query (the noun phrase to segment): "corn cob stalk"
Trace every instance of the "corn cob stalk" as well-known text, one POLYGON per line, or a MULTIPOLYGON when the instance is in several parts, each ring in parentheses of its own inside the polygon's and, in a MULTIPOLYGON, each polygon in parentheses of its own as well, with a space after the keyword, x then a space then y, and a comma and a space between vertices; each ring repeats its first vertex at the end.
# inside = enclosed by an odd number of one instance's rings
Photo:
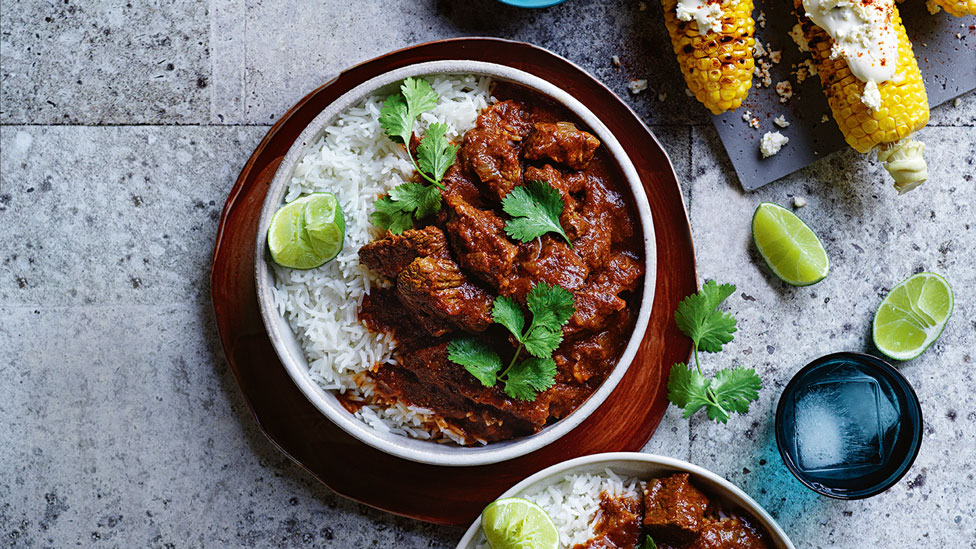
POLYGON ((754 67, 753 54, 755 23, 752 17, 753 0, 717 0, 723 13, 720 32, 707 32, 702 36, 695 20, 685 21, 679 19, 676 12, 677 0, 662 0, 666 23, 677 59, 689 89, 714 115, 738 108, 746 97, 751 86, 754 67))
POLYGON ((866 84, 855 77, 843 56, 831 59, 833 41, 829 35, 806 17, 802 0, 794 0, 797 15, 809 46, 834 118, 849 145, 863 154, 877 148, 878 158, 895 180, 895 188, 902 194, 924 182, 927 177, 927 168, 922 155, 925 145, 910 138, 912 134, 926 125, 929 119, 929 111, 924 84, 905 29, 897 9, 893 4, 891 23, 895 28, 898 40, 898 56, 895 77, 878 85, 882 106, 873 112, 862 101, 866 84))
POLYGON ((937 13, 940 7, 950 14, 956 17, 962 17, 968 15, 976 15, 976 0, 928 0, 927 5, 929 11, 933 14, 937 13))

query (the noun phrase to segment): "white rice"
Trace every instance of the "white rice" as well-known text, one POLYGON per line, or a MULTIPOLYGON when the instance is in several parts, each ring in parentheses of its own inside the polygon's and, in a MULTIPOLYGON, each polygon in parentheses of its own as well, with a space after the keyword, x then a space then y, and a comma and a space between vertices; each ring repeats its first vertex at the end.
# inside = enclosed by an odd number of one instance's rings
MULTIPOLYGON (((384 96, 375 95, 342 113, 309 148, 297 166, 285 194, 286 203, 313 192, 331 192, 337 196, 345 216, 346 230, 344 248, 334 260, 319 268, 305 271, 274 267, 273 300, 280 314, 284 315, 297 336, 309 365, 311 377, 324 389, 346 394, 350 399, 365 402, 354 415, 377 430, 426 439, 450 439, 458 441, 460 436, 435 420, 430 411, 397 403, 391 405, 374 402, 372 385, 365 373, 377 364, 392 363, 395 342, 389 334, 371 333, 358 318, 358 311, 364 295, 382 282, 378 276, 359 264, 359 248, 380 235, 369 219, 376 197, 413 177, 414 170, 405 152, 385 135, 378 118, 384 96)), ((491 102, 489 78, 470 76, 434 76, 427 78, 439 96, 437 107, 420 117, 420 129, 434 122, 446 123, 449 127, 448 138, 455 139, 475 126, 477 115, 491 102)))
MULTIPOLYGON (((594 529, 600 517, 600 494, 605 491, 612 496, 641 494, 640 482, 637 478, 623 477, 617 475, 609 469, 605 469, 603 473, 591 474, 584 473, 568 475, 557 483, 522 493, 517 496, 537 504, 551 517, 560 535, 561 546, 567 548, 584 542, 596 536, 594 529)), ((475 540, 473 545, 479 549, 491 549, 482 533, 475 540)))

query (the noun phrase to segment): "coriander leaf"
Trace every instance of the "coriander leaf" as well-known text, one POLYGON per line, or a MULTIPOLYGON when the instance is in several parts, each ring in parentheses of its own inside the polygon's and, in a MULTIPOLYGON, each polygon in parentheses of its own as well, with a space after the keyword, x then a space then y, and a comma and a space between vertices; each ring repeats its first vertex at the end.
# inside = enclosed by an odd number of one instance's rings
POLYGON ((727 423, 731 416, 727 410, 720 405, 713 403, 709 403, 706 408, 707 417, 712 420, 723 424, 727 423))
POLYGON ((494 386, 497 381, 497 374, 502 368, 501 358, 483 342, 469 337, 452 340, 448 345, 448 356, 450 360, 462 366, 486 387, 494 386))
POLYGON ((435 123, 428 127, 423 138, 417 148, 417 160, 420 169, 432 176, 435 181, 439 183, 450 166, 454 163, 458 147, 451 145, 445 136, 448 128, 447 124, 435 123))
POLYGON ((557 189, 543 181, 529 181, 526 185, 517 187, 507 194, 502 201, 503 210, 513 217, 506 222, 505 232, 514 239, 526 242, 550 232, 554 232, 560 235, 573 247, 570 241, 559 222, 559 217, 564 208, 564 203, 557 189))
POLYGON ((422 113, 432 110, 436 105, 438 99, 438 95, 433 89, 429 82, 421 78, 417 78, 407 77, 401 85, 401 91, 405 100, 411 119, 414 119, 422 113))
POLYGON ((646 535, 644 543, 641 549, 658 549, 658 547, 653 540, 650 535, 646 535))
POLYGON ((409 111, 407 103, 402 94, 398 93, 388 97, 383 103, 380 111, 379 120, 381 126, 389 137, 395 142, 406 144, 408 143, 411 135, 415 117, 409 111))
POLYGON ((421 219, 439 211, 441 207, 441 197, 440 192, 436 187, 424 185, 420 183, 413 182, 399 185, 390 191, 389 196, 400 205, 402 209, 406 211, 413 211, 415 219, 421 219))
POLYGON ((735 286, 730 284, 719 285, 712 280, 703 285, 698 293, 690 295, 680 302, 675 313, 675 320, 680 330, 693 340, 697 348, 709 352, 718 352, 722 350, 722 346, 733 339, 733 334, 736 330, 736 320, 729 314, 715 310, 723 301, 735 291, 735 286))
POLYGON ((522 311, 518 304, 510 298, 501 296, 495 298, 492 313, 493 321, 504 326, 514 335, 519 342, 523 340, 524 319, 522 311))
POLYGON ((375 210, 370 217, 372 223, 382 230, 388 230, 394 234, 400 234, 405 230, 411 228, 413 224, 413 220, 409 211, 404 211, 399 203, 394 201, 389 197, 384 197, 374 202, 375 210))
POLYGON ((748 412, 750 403, 758 399, 758 393, 762 386, 761 380, 754 370, 740 366, 732 369, 723 369, 716 373, 710 387, 715 399, 724 409, 743 414, 748 412))
POLYGON ((564 325, 575 312, 573 294, 559 285, 550 285, 545 282, 538 282, 527 295, 526 300, 529 309, 533 316, 533 325, 543 325, 557 331, 564 325))
POLYGON ((532 328, 524 338, 523 343, 526 351, 535 357, 544 358, 549 358, 562 341, 563 335, 561 329, 553 329, 544 325, 540 325, 532 328))
POLYGON ((505 393, 510 397, 528 401, 534 400, 539 392, 546 390, 553 385, 557 371, 555 362, 551 357, 547 358, 530 357, 515 365, 509 370, 505 383, 505 393))
POLYGON ((688 418, 704 406, 709 405, 708 389, 710 381, 698 372, 693 370, 683 363, 677 363, 672 367, 667 387, 669 400, 678 407, 685 410, 683 416, 688 418))
POLYGON ((705 322, 700 330, 700 338, 698 344, 699 348, 703 351, 715 353, 721 351, 724 344, 730 342, 733 338, 732 334, 737 331, 736 324, 736 320, 731 314, 722 312, 716 310, 709 314, 705 322))

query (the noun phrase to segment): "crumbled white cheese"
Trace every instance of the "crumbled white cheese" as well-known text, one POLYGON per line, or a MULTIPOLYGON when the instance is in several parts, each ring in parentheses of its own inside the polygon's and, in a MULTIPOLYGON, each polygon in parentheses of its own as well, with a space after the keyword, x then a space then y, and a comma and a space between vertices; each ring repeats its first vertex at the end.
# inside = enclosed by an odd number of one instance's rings
POLYGON ((811 59, 805 59, 805 60, 796 65, 796 70, 791 72, 795 77, 798 84, 804 82, 808 77, 818 75, 816 66, 811 59))
POLYGON ((720 32, 722 27, 722 20, 724 16, 721 6, 718 2, 710 3, 706 0, 679 0, 676 9, 676 13, 679 20, 686 21, 690 21, 694 20, 697 24, 699 34, 703 35, 720 32))
POLYGON ((958 97, 956 98, 955 98, 953 102, 953 106, 957 108, 961 106, 962 104, 962 99, 958 97))
POLYGON ((749 120, 748 124, 751 128, 755 129, 759 129, 760 125, 760 121, 755 117, 753 117, 753 118, 749 120))
POLYGON ((821 123, 826 123, 829 119, 827 115, 825 114, 823 114, 821 119, 821 123))
POLYGON ((861 98, 862 103, 872 112, 876 112, 881 106, 882 102, 879 88, 876 82, 866 82, 861 98))
POLYGON ((791 83, 788 81, 782 81, 777 83, 775 88, 777 93, 780 97, 780 103, 786 103, 793 95, 793 91, 791 83))
POLYGON ((754 57, 761 57, 767 55, 767 51, 761 41, 757 40, 754 46, 754 57))
POLYGON ((796 196, 798 197, 794 197, 793 204, 795 208, 801 208, 807 205, 807 201, 802 197, 796 196))
POLYGON ((748 122, 750 119, 752 115, 751 111, 748 110, 743 113, 742 117, 743 121, 748 122))
POLYGON ((658 99, 661 103, 662 102, 666 101, 668 94, 664 92, 662 92, 658 94, 658 99))
POLYGON ((647 89, 647 79, 633 79, 628 85, 629 91, 633 94, 638 94, 642 92, 647 89))
POLYGON ((690 89, 686 88, 684 90, 686 95, 689 97, 695 97, 695 95, 690 89))
POLYGON ((756 21, 760 28, 764 29, 766 25, 766 16, 763 10, 760 10, 759 15, 756 21))
POLYGON ((763 59, 760 58, 756 60, 754 67, 754 75, 760 80, 757 86, 760 87, 768 87, 772 85, 772 81, 770 69, 772 65, 763 59))
POLYGON ((810 51, 808 43, 803 33, 801 25, 798 23, 794 25, 789 33, 791 37, 798 47, 800 52, 806 52, 810 51))
POLYGON ((760 151, 765 159, 776 154, 788 143, 789 139, 778 132, 766 132, 761 139, 760 151))
POLYGON ((647 6, 646 2, 640 2, 639 5, 639 11, 644 12, 642 11, 646 11, 647 7, 647 6))
POLYGON ((774 118, 773 122, 778 126, 781 128, 785 128, 789 126, 791 124, 786 120, 784 115, 779 115, 778 117, 774 118))
POLYGON ((769 52, 769 57, 773 64, 779 64, 781 60, 782 52, 781 50, 773 50, 769 52))
POLYGON ((613 55, 611 59, 613 65, 617 67, 621 67, 621 61, 618 55, 613 55))

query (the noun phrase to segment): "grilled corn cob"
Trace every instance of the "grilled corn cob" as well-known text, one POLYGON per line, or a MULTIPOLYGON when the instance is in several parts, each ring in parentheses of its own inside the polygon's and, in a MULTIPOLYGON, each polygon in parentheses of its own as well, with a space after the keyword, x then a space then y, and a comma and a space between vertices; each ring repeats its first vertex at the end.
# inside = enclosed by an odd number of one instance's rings
POLYGON ((937 13, 939 8, 941 8, 951 15, 958 17, 962 17, 968 15, 976 15, 976 0, 928 0, 927 5, 929 11, 933 14, 937 13))
POLYGON ((703 6, 717 5, 721 10, 720 29, 707 29, 702 33, 695 19, 681 20, 677 14, 678 0, 662 0, 666 23, 677 59, 689 89, 714 115, 738 108, 746 97, 751 86, 754 67, 753 54, 755 23, 752 17, 753 0, 699 0, 703 6))
POLYGON ((801 0, 794 0, 798 18, 809 46, 834 118, 849 145, 863 154, 876 148, 878 158, 895 180, 895 188, 902 194, 924 182, 927 177, 927 168, 922 155, 925 145, 910 138, 912 134, 926 125, 929 119, 929 111, 924 84, 905 29, 896 6, 891 3, 892 15, 890 21, 896 33, 898 45, 897 64, 894 77, 877 85, 881 104, 873 110, 864 104, 865 88, 869 85, 855 77, 844 57, 831 57, 834 44, 830 36, 807 17, 801 0))

